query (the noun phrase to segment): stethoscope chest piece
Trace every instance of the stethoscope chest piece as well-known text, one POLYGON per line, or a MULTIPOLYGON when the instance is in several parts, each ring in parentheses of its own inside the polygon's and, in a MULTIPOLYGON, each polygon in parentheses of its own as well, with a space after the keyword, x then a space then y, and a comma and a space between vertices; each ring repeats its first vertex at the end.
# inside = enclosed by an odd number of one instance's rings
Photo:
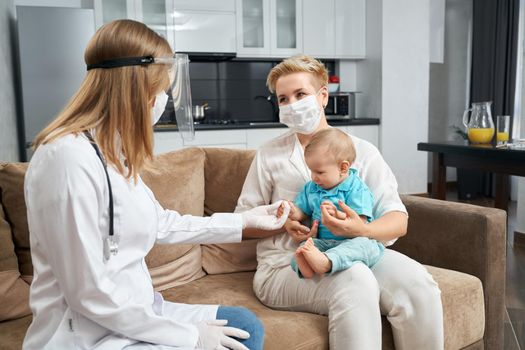
POLYGON ((107 237, 104 241, 104 257, 107 262, 109 260, 111 256, 113 256, 117 255, 119 247, 119 243, 120 239, 119 235, 112 235, 107 237))

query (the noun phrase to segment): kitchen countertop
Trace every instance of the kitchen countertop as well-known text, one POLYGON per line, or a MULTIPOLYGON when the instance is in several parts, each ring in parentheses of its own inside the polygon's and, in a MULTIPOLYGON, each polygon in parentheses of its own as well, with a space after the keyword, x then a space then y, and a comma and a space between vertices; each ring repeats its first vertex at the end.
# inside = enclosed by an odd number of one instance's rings
MULTIPOLYGON (((283 128, 287 126, 278 122, 237 122, 239 123, 225 124, 195 124, 195 131, 208 130, 220 130, 243 129, 252 129, 275 128, 283 128)), ((329 120, 328 123, 332 126, 348 126, 371 125, 379 125, 379 118, 352 118, 354 119, 338 120, 329 120)), ((153 128, 155 132, 173 131, 178 131, 177 125, 173 124, 168 125, 157 125, 153 128)))

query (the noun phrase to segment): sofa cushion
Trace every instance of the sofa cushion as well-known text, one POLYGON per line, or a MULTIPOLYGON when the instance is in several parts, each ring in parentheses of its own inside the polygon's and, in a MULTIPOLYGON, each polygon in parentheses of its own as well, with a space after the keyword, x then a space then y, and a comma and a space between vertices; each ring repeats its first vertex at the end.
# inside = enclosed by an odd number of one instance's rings
POLYGON ((429 266, 425 266, 434 279, 440 287, 444 316, 445 349, 461 349, 483 338, 485 329, 485 312, 483 288, 481 281, 476 277, 468 274, 446 269, 429 266))
MULTIPOLYGON (((288 349, 315 350, 328 348, 328 320, 325 316, 296 312, 277 311, 269 309, 258 301, 252 290, 253 272, 230 274, 210 275, 190 283, 163 291, 164 299, 175 302, 198 304, 214 304, 244 306, 255 312, 264 324, 266 337, 265 342, 265 349, 288 349)), ((484 348, 479 341, 483 337, 484 323, 484 310, 482 286, 476 277, 459 272, 427 266, 428 270, 439 285, 442 292, 445 332, 445 349, 484 348)), ((20 349, 25 332, 30 323, 31 317, 19 319, 0 323, 0 343, 3 349, 20 349)), ((394 350, 392 331, 387 318, 382 317, 382 350, 394 350)))
POLYGON ((24 281, 20 277, 17 258, 14 249, 14 245, 12 241, 12 234, 10 226, 6 220, 2 206, 0 205, 0 321, 18 318, 31 314, 29 306, 29 285, 24 281))
POLYGON ((307 313, 280 311, 271 310, 259 302, 252 290, 253 271, 230 274, 210 275, 186 285, 164 291, 163 295, 166 300, 183 303, 198 304, 214 304, 244 306, 256 313, 263 323, 265 330, 265 349, 310 349, 328 349, 328 319, 323 316, 307 313))
MULTIPOLYGON (((217 212, 233 212, 244 183, 245 178, 256 151, 213 148, 206 148, 205 178, 206 182, 205 188, 204 211, 207 216, 217 212)), ((249 240, 239 243, 208 245, 202 245, 203 267, 208 274, 215 274, 248 271, 254 271, 257 265, 256 256, 256 247, 258 240, 249 240)))
POLYGON ((0 322, 0 348, 3 350, 18 350, 22 349, 23 341, 27 330, 32 320, 32 316, 25 316, 25 317, 10 321, 0 322))
POLYGON ((6 218, 11 227, 13 235, 13 240, 18 261, 19 270, 22 276, 25 280, 30 281, 33 274, 33 269, 31 261, 28 224, 24 194, 24 179, 28 163, 5 163, 0 165, 0 188, 1 200, 5 213, 6 218))
MULTIPOLYGON (((182 214, 188 214, 202 216, 204 211, 203 207, 204 199, 204 164, 205 158, 204 153, 201 149, 191 148, 159 155, 155 158, 150 169, 145 170, 141 174, 142 179, 154 193, 156 198, 164 208, 175 210, 182 214)), ((199 245, 166 245, 156 244, 146 257, 146 262, 150 271, 155 289, 161 290, 189 282, 204 276, 201 261, 201 250, 199 245)))
MULTIPOLYGON (((266 332, 266 349, 320 349, 328 347, 327 321, 325 317, 311 314, 270 310, 259 302, 252 290, 253 272, 231 274, 211 275, 189 284, 164 291, 164 295, 167 300, 185 303, 200 303, 244 306, 255 312, 263 322, 266 332), (294 324, 293 330, 290 325, 294 324)), ((461 349, 479 341, 483 337, 485 317, 482 286, 479 279, 470 275, 450 270, 427 266, 428 270, 440 286, 444 311, 445 339, 445 349, 461 349)), ((383 349, 394 350, 392 331, 387 319, 383 317, 383 328, 382 335, 383 349)))

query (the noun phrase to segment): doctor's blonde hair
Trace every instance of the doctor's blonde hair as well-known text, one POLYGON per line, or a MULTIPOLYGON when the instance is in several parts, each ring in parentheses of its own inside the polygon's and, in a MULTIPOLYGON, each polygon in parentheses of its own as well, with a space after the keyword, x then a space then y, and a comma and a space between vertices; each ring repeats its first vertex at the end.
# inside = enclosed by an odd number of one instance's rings
MULTIPOLYGON (((95 130, 94 137, 107 162, 115 167, 120 174, 127 178, 133 177, 136 181, 139 172, 153 158, 153 135, 150 103, 159 92, 169 87, 168 66, 155 64, 141 66, 129 66, 109 69, 97 68, 88 71, 80 87, 57 117, 35 138, 34 147, 51 142, 64 135, 81 133, 86 130, 95 130), (125 165, 120 161, 122 154, 126 160, 125 165)), ((173 53, 167 41, 142 23, 130 20, 117 20, 102 26, 89 41, 84 56, 86 64, 94 64, 106 60, 125 57, 151 56, 156 57, 172 57, 173 53)))
POLYGON ((275 89, 277 81, 280 77, 291 74, 304 72, 312 74, 312 83, 316 88, 317 90, 324 86, 327 86, 328 82, 328 71, 323 63, 310 56, 304 55, 295 55, 284 60, 272 68, 267 78, 267 85, 271 93, 275 93, 275 89))

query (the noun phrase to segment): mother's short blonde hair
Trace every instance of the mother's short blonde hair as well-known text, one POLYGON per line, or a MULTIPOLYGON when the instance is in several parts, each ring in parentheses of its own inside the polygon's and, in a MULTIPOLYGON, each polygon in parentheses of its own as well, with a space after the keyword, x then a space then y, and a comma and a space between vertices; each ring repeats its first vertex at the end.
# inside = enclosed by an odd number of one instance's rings
POLYGON ((296 55, 284 60, 272 68, 267 78, 267 85, 270 91, 273 93, 275 92, 276 83, 279 78, 288 74, 304 72, 312 74, 312 84, 318 89, 328 84, 328 72, 323 63, 310 56, 304 55, 296 55))

